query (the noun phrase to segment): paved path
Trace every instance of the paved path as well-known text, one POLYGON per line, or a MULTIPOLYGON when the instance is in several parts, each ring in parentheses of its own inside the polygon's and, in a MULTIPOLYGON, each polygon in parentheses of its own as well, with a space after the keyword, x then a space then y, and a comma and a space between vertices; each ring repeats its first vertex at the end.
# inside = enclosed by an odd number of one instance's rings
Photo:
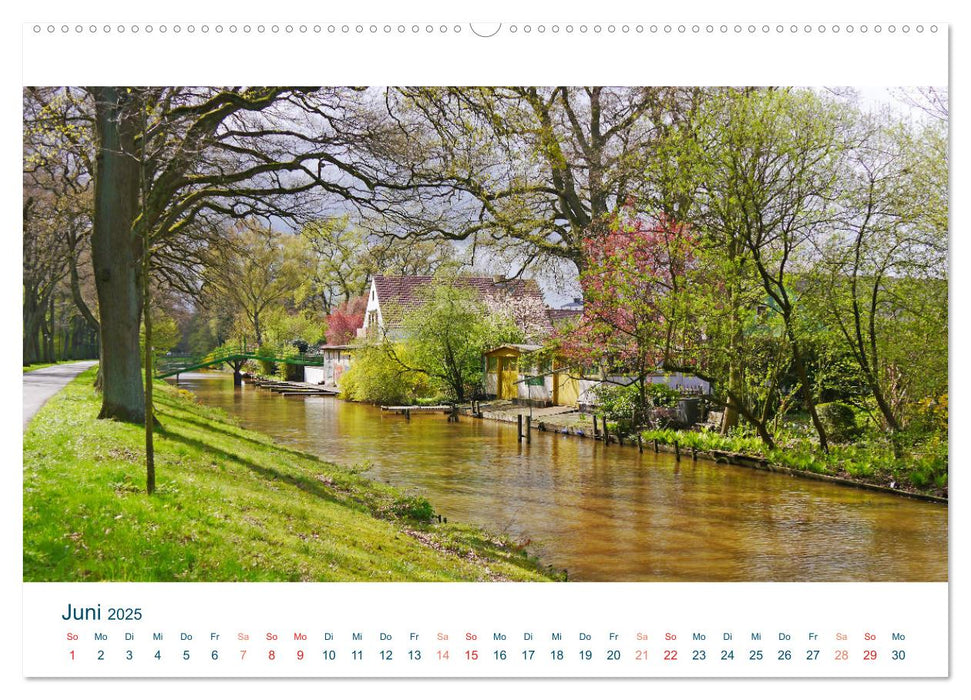
POLYGON ((56 365, 24 373, 23 378, 23 427, 25 431, 30 420, 44 404, 50 398, 59 391, 84 370, 96 364, 96 361, 83 361, 75 363, 56 365))

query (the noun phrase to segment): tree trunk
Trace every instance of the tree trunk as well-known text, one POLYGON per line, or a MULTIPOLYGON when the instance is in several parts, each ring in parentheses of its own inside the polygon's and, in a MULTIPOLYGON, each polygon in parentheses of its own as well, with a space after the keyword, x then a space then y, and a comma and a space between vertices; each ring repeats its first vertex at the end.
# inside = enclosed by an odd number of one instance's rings
POLYGON ((148 495, 152 495, 155 490, 155 476, 154 443, 153 366, 152 329, 150 287, 149 247, 147 241, 144 246, 142 277, 145 338, 144 373, 146 408, 144 417, 146 462, 146 490, 148 495))
POLYGON ((48 319, 47 302, 45 299, 38 311, 39 322, 38 327, 40 335, 39 342, 39 360, 44 363, 48 363, 53 360, 49 355, 49 345, 48 341, 49 335, 49 326, 48 319))
POLYGON ((871 391, 891 433, 895 434, 901 431, 900 423, 891 406, 887 400, 878 382, 875 380, 869 381, 870 385, 871 391))
POLYGON ((95 379, 94 385, 97 391, 102 390, 101 367, 102 352, 101 347, 101 330, 100 323, 83 298, 80 286, 80 278, 78 270, 77 249, 76 238, 72 237, 70 241, 71 251, 69 258, 70 287, 73 301, 76 307, 89 326, 95 330, 98 347, 99 367, 95 379))
POLYGON ((256 348, 258 349, 262 346, 263 342, 262 337, 262 329, 260 320, 260 316, 258 312, 254 312, 252 320, 254 329, 255 335, 256 348))
POLYGON ((789 335, 792 348, 793 361, 802 389, 802 393, 805 407, 811 418, 818 435, 821 449, 825 452, 829 451, 828 446, 828 442, 825 431, 817 412, 811 389, 809 384, 808 375, 802 355, 793 333, 790 331, 789 335))
POLYGON ((70 284, 72 299, 76 308, 91 327, 99 331, 100 327, 98 320, 88 306, 83 297, 80 286, 80 277, 77 262, 76 254, 73 250, 69 259, 70 284))
POLYGON ((720 431, 724 436, 734 427, 738 424, 740 413, 736 398, 742 396, 744 380, 739 362, 739 355, 732 350, 732 356, 729 369, 729 390, 727 393, 729 399, 725 407, 720 431))
POLYGON ((47 312, 45 316, 45 321, 42 326, 44 338, 44 356, 46 362, 56 362, 55 347, 56 323, 55 312, 54 295, 53 293, 48 297, 47 312))
POLYGON ((99 418, 109 418, 132 422, 144 422, 145 403, 140 371, 139 331, 141 310, 139 282, 140 242, 133 232, 133 223, 137 215, 139 188, 139 166, 135 154, 134 142, 136 130, 134 114, 125 109, 125 90, 120 87, 91 88, 96 104, 96 124, 98 144, 94 199, 94 223, 92 235, 92 253, 100 312, 102 405, 99 418))
MULTIPOLYGON (((742 325, 740 318, 740 306, 741 294, 739 278, 740 272, 734 269, 726 286, 729 314, 729 346, 728 350, 729 360, 728 394, 729 400, 725 407, 720 432, 725 435, 738 424, 740 413, 738 404, 744 395, 744 373, 741 365, 742 325)), ((732 236, 728 249, 733 268, 736 264, 739 252, 736 238, 732 236)))
POLYGON ((24 317, 23 358, 23 363, 25 367, 40 361, 40 347, 39 343, 40 319, 36 311, 32 310, 25 310, 24 317))
POLYGON ((39 338, 44 305, 38 294, 37 286, 31 283, 24 283, 23 312, 23 365, 27 366, 40 361, 41 349, 39 338))

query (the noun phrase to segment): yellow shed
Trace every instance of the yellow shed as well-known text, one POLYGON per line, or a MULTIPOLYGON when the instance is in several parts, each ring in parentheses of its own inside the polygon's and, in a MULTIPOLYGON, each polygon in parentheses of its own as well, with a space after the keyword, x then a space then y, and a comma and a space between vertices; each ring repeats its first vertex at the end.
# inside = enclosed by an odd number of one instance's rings
POLYGON ((524 355, 539 349, 539 345, 511 344, 506 344, 485 352, 485 391, 487 395, 494 395, 497 399, 514 400, 518 395, 517 383, 520 378, 520 358, 524 355))

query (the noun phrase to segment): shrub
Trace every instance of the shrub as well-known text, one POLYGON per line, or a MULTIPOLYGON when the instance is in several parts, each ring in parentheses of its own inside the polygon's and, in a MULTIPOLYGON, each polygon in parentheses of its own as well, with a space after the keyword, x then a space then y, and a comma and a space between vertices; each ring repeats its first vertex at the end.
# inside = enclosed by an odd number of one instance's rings
POLYGON ((421 406, 436 406, 450 403, 448 397, 442 394, 436 394, 434 395, 415 399, 414 404, 421 406))
POLYGON ((399 518, 408 519, 420 522, 429 522, 434 516, 434 509, 430 503, 426 498, 415 496, 406 496, 395 500, 391 507, 390 511, 394 517, 399 518))
POLYGON ((609 429, 615 432, 626 434, 631 433, 638 422, 638 416, 641 415, 639 394, 636 386, 632 385, 623 386, 603 384, 594 389, 598 404, 598 412, 607 418, 609 429))
POLYGON ((859 437, 861 430, 857 423, 855 410, 849 405, 838 402, 818 404, 817 408, 818 414, 828 437, 835 442, 842 443, 850 442, 859 437))
POLYGON ((905 414, 905 421, 909 432, 920 435, 925 435, 931 433, 947 434, 949 413, 948 402, 948 394, 945 393, 937 397, 927 397, 916 403, 908 405, 905 414))
MULTIPOLYGON (((260 374, 267 377, 272 376, 276 373, 276 363, 268 360, 258 360, 260 374)), ((257 353, 261 357, 266 356, 271 357, 276 355, 277 351, 276 347, 267 343, 258 346, 257 353)))
MULTIPOLYGON (((273 364, 273 376, 284 381, 303 381, 303 366, 281 362, 273 364)), ((274 356, 281 358, 297 357, 300 354, 299 349, 292 345, 287 345, 283 347, 275 349, 274 356)))
MULTIPOLYGON (((387 404, 402 404, 430 394, 427 379, 423 374, 407 370, 389 354, 389 349, 379 344, 362 348, 355 352, 355 358, 350 368, 341 376, 340 389, 343 398, 351 400, 387 404)), ((395 348, 396 352, 403 353, 404 348, 395 348)))
POLYGON ((645 386, 645 391, 649 402, 655 407, 672 408, 676 406, 680 397, 680 393, 676 390, 664 384, 656 383, 652 383, 645 386))
POLYGON ((910 472, 910 481, 919 488, 925 488, 933 484, 940 488, 946 487, 948 478, 948 446, 947 441, 939 436, 935 436, 924 445, 921 452, 916 458, 910 472))
POLYGON ((623 386, 607 384, 602 384, 595 389, 599 412, 616 425, 613 429, 625 435, 633 433, 638 427, 647 423, 648 411, 653 408, 667 409, 675 407, 680 397, 679 392, 663 384, 646 384, 644 388, 645 396, 643 402, 638 386, 633 384, 623 386))

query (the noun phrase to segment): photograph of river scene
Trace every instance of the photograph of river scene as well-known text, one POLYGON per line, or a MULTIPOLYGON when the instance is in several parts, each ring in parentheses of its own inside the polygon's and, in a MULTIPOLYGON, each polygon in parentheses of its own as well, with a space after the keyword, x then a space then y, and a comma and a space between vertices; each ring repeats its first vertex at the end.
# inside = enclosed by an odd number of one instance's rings
POLYGON ((939 582, 948 580, 948 93, 946 88, 644 87, 109 87, 24 88, 23 373, 23 567, 25 581, 939 582))

